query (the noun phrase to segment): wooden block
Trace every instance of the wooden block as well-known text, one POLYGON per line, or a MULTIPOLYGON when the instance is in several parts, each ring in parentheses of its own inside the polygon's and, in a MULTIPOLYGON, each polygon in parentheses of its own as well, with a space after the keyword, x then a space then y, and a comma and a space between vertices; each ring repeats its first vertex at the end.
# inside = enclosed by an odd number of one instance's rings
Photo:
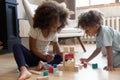
POLYGON ((48 70, 46 70, 43 72, 43 76, 48 76, 49 74, 48 70))
POLYGON ((96 63, 91 65, 93 66, 92 67, 93 69, 97 69, 98 68, 98 64, 96 63))
POLYGON ((33 70, 28 70, 32 73, 38 75, 42 75, 42 72, 33 70))
POLYGON ((79 71, 79 66, 70 67, 66 66, 68 67, 65 67, 61 65, 56 67, 59 69, 57 70, 64 71, 76 71, 74 72, 79 71))
POLYGON ((49 77, 47 76, 40 76, 42 77, 37 77, 37 80, 49 80, 49 77))
POLYGON ((64 48, 63 52, 68 53, 69 52, 68 47, 64 47, 64 48))
POLYGON ((74 69, 74 71, 78 72, 79 70, 79 66, 75 66, 74 69))
POLYGON ((58 70, 63 71, 64 70, 63 65, 64 64, 60 64, 58 65, 57 66, 58 70))
POLYGON ((58 77, 63 75, 63 71, 57 71, 57 72, 53 74, 58 77))
POLYGON ((67 67, 74 67, 75 65, 75 60, 74 53, 67 53, 63 55, 63 66, 65 67, 69 66, 67 67))
POLYGON ((87 68, 87 63, 83 63, 84 68, 87 68))
POLYGON ((70 53, 74 53, 75 52, 74 47, 70 47, 70 53))

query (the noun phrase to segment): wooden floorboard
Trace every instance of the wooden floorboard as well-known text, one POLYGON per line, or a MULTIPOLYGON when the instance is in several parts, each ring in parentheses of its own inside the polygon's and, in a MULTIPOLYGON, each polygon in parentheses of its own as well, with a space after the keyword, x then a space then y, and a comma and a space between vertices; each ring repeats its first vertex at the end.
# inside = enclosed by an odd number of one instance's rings
MULTIPOLYGON (((49 80, 119 80, 120 78, 120 71, 118 68, 116 71, 110 72, 104 71, 103 68, 106 64, 106 62, 107 62, 105 57, 102 57, 101 53, 100 55, 99 55, 94 59, 91 61, 87 68, 78 69, 80 70, 77 72, 71 72, 69 71, 63 72, 63 75, 59 77, 54 76, 54 74, 49 74, 49 80), (92 68, 91 64, 93 63, 98 63, 98 69, 92 69, 92 68)), ((8 53, 6 54, 0 55, 0 80, 16 80, 19 74, 19 73, 16 72, 17 66, 15 61, 13 57, 13 53, 8 53)), ((92 44, 87 45, 89 44, 85 45, 85 46, 87 50, 87 51, 88 52, 84 53, 80 45, 66 45, 60 46, 63 48, 65 46, 72 47, 70 46, 75 46, 76 51, 77 51, 79 52, 75 55, 76 61, 78 64, 79 62, 79 58, 82 57, 87 57, 92 53, 95 48, 95 46, 96 45, 92 44)), ((37 75, 33 74, 31 78, 27 80, 36 80, 36 78, 41 76, 43 75, 37 75)))

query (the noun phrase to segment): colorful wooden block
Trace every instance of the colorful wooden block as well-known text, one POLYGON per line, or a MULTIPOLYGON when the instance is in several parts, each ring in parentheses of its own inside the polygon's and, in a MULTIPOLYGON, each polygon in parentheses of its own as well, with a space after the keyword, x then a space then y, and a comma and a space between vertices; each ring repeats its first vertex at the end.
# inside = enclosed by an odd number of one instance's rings
POLYGON ((57 72, 53 74, 58 77, 63 75, 63 71, 57 71, 57 72))
POLYGON ((48 73, 53 73, 53 69, 54 67, 53 66, 49 66, 48 70, 50 72, 48 73))
POLYGON ((98 64, 96 63, 91 65, 93 66, 92 67, 93 69, 97 69, 98 68, 98 64))
POLYGON ((48 70, 46 70, 43 72, 43 76, 48 76, 49 74, 48 70))
POLYGON ((53 67, 56 68, 57 66, 57 64, 53 64, 53 67))
POLYGON ((58 70, 58 68, 53 68, 53 73, 56 73, 58 70))
POLYGON ((74 53, 66 53, 65 55, 64 53, 63 60, 63 66, 68 67, 69 66, 74 67, 75 66, 75 62, 74 53))
POLYGON ((70 53, 74 53, 75 52, 74 47, 70 47, 70 53))
POLYGON ((66 53, 68 53, 69 52, 68 47, 64 47, 64 48, 63 52, 66 53))
POLYGON ((87 68, 87 63, 85 61, 83 64, 84 68, 87 68))

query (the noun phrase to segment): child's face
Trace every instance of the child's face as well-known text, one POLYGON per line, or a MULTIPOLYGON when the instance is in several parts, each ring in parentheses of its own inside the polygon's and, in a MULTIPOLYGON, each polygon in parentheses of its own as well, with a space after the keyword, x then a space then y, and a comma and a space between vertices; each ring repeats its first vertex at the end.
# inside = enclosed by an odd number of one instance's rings
POLYGON ((53 32, 57 32, 57 31, 61 24, 59 21, 55 21, 57 22, 53 22, 51 25, 50 31, 53 32))
POLYGON ((87 27, 84 29, 86 34, 90 36, 94 36, 99 32, 99 28, 101 27, 95 26, 91 27, 87 27))

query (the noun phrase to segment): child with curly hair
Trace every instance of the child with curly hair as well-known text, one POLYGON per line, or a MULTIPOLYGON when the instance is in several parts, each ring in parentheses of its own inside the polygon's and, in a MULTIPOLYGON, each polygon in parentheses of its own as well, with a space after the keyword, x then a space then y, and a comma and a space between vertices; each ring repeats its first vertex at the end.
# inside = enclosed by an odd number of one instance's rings
POLYGON ((45 62, 52 65, 55 64, 59 64, 62 60, 62 53, 59 46, 57 34, 67 23, 67 19, 69 14, 69 10, 67 8, 63 8, 60 4, 54 1, 46 1, 36 9, 35 14, 33 20, 33 27, 31 27, 29 34, 29 44, 30 50, 29 50, 21 44, 15 44, 13 47, 14 58, 15 58, 17 64, 20 71, 20 73, 18 79, 19 80, 24 80, 30 78, 32 74, 31 74, 27 68, 33 66, 37 66, 37 70, 39 70, 44 67, 45 62), (50 43, 52 44, 53 48, 53 54, 55 55, 50 54, 48 50, 49 48, 50 43))
POLYGON ((95 9, 90 9, 86 11, 81 13, 79 17, 79 19, 78 26, 82 28, 84 31, 85 29, 85 33, 90 36, 95 36, 96 38, 96 48, 92 54, 91 55, 91 56, 86 59, 87 58, 81 58, 80 61, 83 62, 88 62, 98 55, 102 49, 103 48, 105 48, 107 52, 107 66, 104 67, 105 70, 109 71, 113 71, 115 67, 120 67, 120 32, 113 29, 111 27, 102 25, 103 19, 103 12, 102 14, 99 10, 95 9))

